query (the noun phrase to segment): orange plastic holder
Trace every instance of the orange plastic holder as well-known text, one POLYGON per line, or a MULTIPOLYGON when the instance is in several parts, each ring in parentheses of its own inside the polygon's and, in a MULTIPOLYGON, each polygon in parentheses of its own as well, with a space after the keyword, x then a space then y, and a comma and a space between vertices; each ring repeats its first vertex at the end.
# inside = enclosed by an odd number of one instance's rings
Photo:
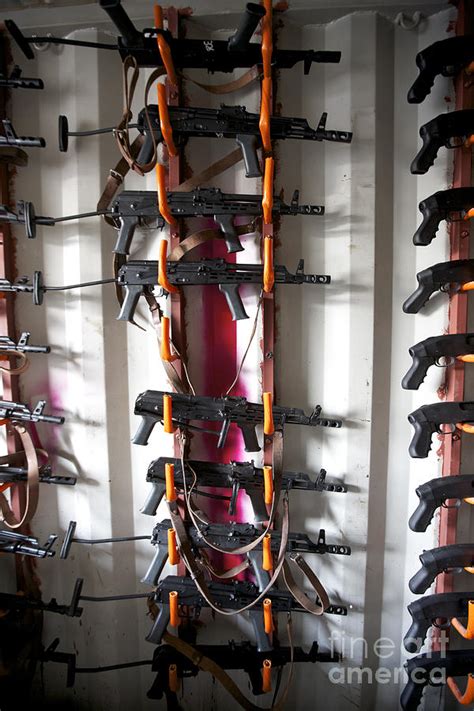
POLYGON ((470 704, 474 702, 474 674, 469 674, 467 683, 465 691, 462 693, 457 684, 452 677, 447 677, 447 685, 458 702, 462 705, 466 705, 470 704))
MULTIPOLYGON (((158 35, 157 40, 157 45, 170 83, 177 86, 178 82, 175 70, 171 52, 168 42, 166 40, 162 35, 158 35)), ((155 3, 154 8, 154 25, 155 29, 163 29, 163 15, 161 6, 155 3)))
POLYGON ((272 608, 272 603, 270 599, 266 598, 263 602, 264 624, 264 630, 267 635, 271 635, 273 631, 272 608))
POLYGON ((265 435, 273 435, 275 430, 273 417, 272 396, 272 392, 264 392, 263 395, 264 417, 264 425, 263 427, 265 435))
POLYGON ((263 570, 267 571, 271 571, 273 568, 273 562, 271 548, 271 534, 267 533, 264 537, 262 543, 262 547, 263 559, 262 566, 263 570))
POLYGON ((163 394, 163 414, 164 432, 170 434, 174 433, 174 428, 172 420, 172 397, 168 394, 163 394))
POLYGON ((274 487, 273 486, 273 474, 271 466, 266 465, 263 467, 264 477, 264 500, 266 505, 271 505, 273 500, 274 487))
POLYGON ((263 693, 267 693, 272 690, 271 675, 271 671, 272 667, 271 660, 267 659, 263 660, 262 675, 262 689, 263 693))
POLYGON ((170 293, 178 293, 178 288, 170 283, 168 279, 167 272, 167 256, 168 244, 167 240, 161 239, 159 246, 158 277, 158 284, 164 289, 170 293))
POLYGON ((167 102, 166 89, 165 85, 162 83, 158 83, 157 87, 158 103, 158 108, 160 123, 160 127, 163 139, 171 156, 178 156, 178 151, 175 145, 173 137, 173 132, 169 115, 169 111, 167 102))
POLYGON ((264 224, 271 224, 273 220, 273 190, 274 168, 274 159, 270 157, 265 159, 265 165, 263 187, 263 196, 262 203, 264 224))
POLYGON ((175 501, 177 497, 175 485, 174 480, 174 464, 166 463, 165 466, 165 475, 166 495, 166 499, 168 502, 175 501))
POLYGON ((474 639, 474 600, 469 600, 468 605, 468 617, 467 628, 456 618, 451 618, 451 624, 464 639, 470 640, 474 639))
POLYGON ((180 684, 177 672, 177 664, 170 664, 168 670, 168 675, 169 689, 172 693, 176 693, 179 689, 180 684))
POLYGON ((169 596, 170 618, 170 625, 177 628, 180 624, 181 620, 180 620, 178 604, 178 592, 174 591, 170 591, 169 596))
POLYGON ((163 316, 161 320, 161 332, 160 355, 162 360, 169 362, 171 362, 177 359, 177 356, 173 354, 171 350, 170 329, 170 320, 168 316, 163 316))
POLYGON ((274 284, 273 248, 273 239, 270 237, 264 237, 264 258, 263 281, 263 287, 265 292, 268 293, 272 291, 274 284))
POLYGON ((170 565, 177 565, 180 561, 180 555, 177 547, 176 540, 176 534, 173 528, 168 528, 168 561, 170 565))
POLYGON ((158 201, 159 212, 167 223, 175 227, 177 226, 177 222, 170 210, 167 197, 166 182, 166 170, 164 165, 157 163, 155 168, 157 185, 158 201))

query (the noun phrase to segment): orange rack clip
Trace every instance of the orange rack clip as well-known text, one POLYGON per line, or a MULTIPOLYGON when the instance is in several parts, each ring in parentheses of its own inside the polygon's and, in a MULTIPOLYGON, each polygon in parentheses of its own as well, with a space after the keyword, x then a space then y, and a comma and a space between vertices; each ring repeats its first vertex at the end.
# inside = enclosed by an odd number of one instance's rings
POLYGON ((474 424, 466 423, 456 423, 456 428, 467 434, 474 434, 474 424))
MULTIPOLYGON (((170 83, 177 86, 178 82, 169 45, 164 36, 158 34, 157 41, 157 45, 170 83)), ((154 25, 155 29, 163 29, 163 15, 161 6, 155 3, 154 8, 154 25)))
POLYGON ((469 208, 471 209, 467 210, 463 217, 464 220, 466 221, 474 217, 474 208, 469 208))
POLYGON ((460 286, 460 291, 463 292, 474 290, 474 281, 470 281, 465 283, 460 286))
POLYGON ((264 537, 262 543, 263 560, 262 565, 263 570, 267 571, 271 571, 273 568, 273 562, 271 550, 271 534, 267 533, 264 537))
POLYGON ((177 565, 180 561, 180 555, 177 547, 176 540, 176 534, 173 528, 168 528, 168 561, 170 565, 177 565))
POLYGON ((274 158, 269 157, 265 159, 264 180, 262 205, 263 211, 263 218, 264 224, 271 224, 273 219, 273 189, 274 167, 274 158))
POLYGON ((273 435, 275 430, 273 418, 272 399, 272 392, 264 392, 263 395, 264 417, 264 425, 263 427, 265 435, 273 435))
POLYGON ((466 148, 470 148, 473 144, 474 146, 474 134, 472 134, 465 140, 464 145, 466 148))
POLYGON ((272 608, 272 602, 269 598, 265 598, 263 602, 264 624, 264 630, 267 635, 270 635, 273 631, 272 608))
POLYGON ((176 293, 179 291, 177 287, 171 284, 168 279, 167 272, 167 253, 168 245, 167 240, 160 240, 159 249, 158 276, 158 284, 164 289, 170 293, 176 293))
POLYGON ((465 355, 455 357, 458 358, 456 359, 463 362, 472 363, 474 362, 474 354, 467 354, 465 355))
POLYGON ((273 239, 270 237, 264 237, 264 258, 263 281, 263 287, 265 292, 268 293, 272 291, 274 283, 273 251, 273 239))
POLYGON ((467 705, 474 702, 474 675, 469 673, 467 684, 464 693, 461 692, 458 686, 452 677, 447 677, 447 685, 458 702, 463 705, 467 705))
POLYGON ((170 332, 170 321, 169 317, 163 316, 161 320, 161 334, 160 355, 162 360, 169 362, 176 360, 177 356, 174 356, 171 351, 170 332))
POLYGON ((177 664, 170 664, 168 670, 168 674, 169 690, 173 693, 177 693, 180 685, 179 680, 177 673, 177 664))
POLYGON ((273 500, 273 491, 274 493, 272 467, 267 465, 263 467, 264 477, 264 500, 266 505, 271 505, 273 500))
POLYGON ((474 639, 474 600, 469 600, 468 605, 468 617, 467 628, 456 618, 451 618, 451 624, 464 639, 470 640, 474 639))
POLYGON ((270 77, 262 79, 261 88, 261 104, 260 111, 259 126, 263 147, 265 153, 271 153, 272 149, 270 129, 270 116, 271 112, 270 110, 271 98, 272 82, 270 77))
POLYGON ((163 394, 163 412, 164 432, 170 434, 174 433, 174 428, 172 420, 172 397, 168 394, 163 394))
POLYGON ((174 143, 172 127, 170 121, 166 93, 166 86, 162 83, 158 83, 157 87, 158 101, 158 107, 161 133, 166 144, 169 154, 173 156, 178 156, 178 151, 174 143))
POLYGON ((272 690, 271 677, 271 669, 272 667, 271 660, 266 659, 263 660, 262 675, 262 689, 263 693, 267 693, 272 690))
POLYGON ((180 626, 180 619, 178 605, 178 591, 170 591, 169 596, 170 618, 170 622, 171 626, 176 627, 180 626))
POLYGON ((168 502, 175 501, 177 497, 175 485, 174 480, 174 464, 166 463, 165 466, 165 475, 166 495, 166 499, 168 502))
POLYGON ((266 12, 262 20, 262 42, 261 47, 263 64, 264 78, 271 78, 271 68, 272 52, 273 48, 272 43, 272 0, 264 0, 263 3, 266 12))
POLYGON ((158 202, 159 212, 168 224, 175 226, 177 225, 177 221, 172 214, 168 203, 166 185, 166 170, 164 165, 157 163, 155 167, 157 184, 158 202))
POLYGON ((12 487, 13 483, 5 483, 0 485, 0 493, 12 487))

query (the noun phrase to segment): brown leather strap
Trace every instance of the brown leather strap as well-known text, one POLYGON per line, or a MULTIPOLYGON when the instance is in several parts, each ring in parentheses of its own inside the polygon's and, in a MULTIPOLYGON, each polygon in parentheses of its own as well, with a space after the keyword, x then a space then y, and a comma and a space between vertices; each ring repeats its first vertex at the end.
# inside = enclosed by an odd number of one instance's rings
POLYGON ((239 147, 212 164, 202 171, 190 177, 175 188, 175 192, 183 192, 190 191, 201 186, 237 163, 242 159, 242 152, 239 147))
MULTIPOLYGON (((130 164, 123 156, 109 173, 105 186, 97 204, 97 211, 100 212, 109 208, 117 192, 123 183, 125 177, 130 169, 130 164)), ((139 134, 130 146, 130 155, 133 161, 136 159, 144 142, 145 138, 142 134, 139 134)), ((110 216, 104 215, 105 221, 110 225, 116 228, 118 223, 110 216)))
POLYGON ((320 602, 314 601, 309 598, 304 591, 300 589, 293 577, 288 561, 285 561, 282 572, 284 581, 288 589, 295 599, 307 611, 314 615, 322 615, 330 605, 328 596, 325 589, 317 576, 300 554, 292 554, 289 559, 296 564, 310 582, 318 597, 320 602))
MULTIPOLYGON (((178 261, 184 257, 184 255, 201 245, 216 239, 224 239, 223 233, 217 228, 208 228, 191 234, 181 241, 172 251, 168 256, 168 261, 178 261)), ((238 226, 235 229, 237 236, 252 234, 255 230, 255 223, 252 222, 247 224, 238 226)))
POLYGON ((24 454, 27 464, 26 500, 24 509, 19 521, 11 509, 7 499, 3 493, 0 493, 0 518, 9 529, 17 529, 31 520, 35 513, 38 505, 39 493, 39 468, 37 454, 30 435, 23 425, 15 425, 14 428, 20 437, 24 450, 24 454))
POLYGON ((0 370, 5 372, 11 375, 18 375, 24 373, 29 367, 29 361, 25 353, 16 350, 8 351, 7 358, 13 356, 20 359, 20 364, 15 367, 7 367, 0 365, 0 370))
POLYGON ((237 79, 223 84, 213 85, 201 83, 197 81, 185 74, 181 74, 182 78, 210 93, 217 95, 219 95, 231 93, 241 89, 248 85, 253 81, 261 77, 261 71, 257 65, 255 65, 237 79))

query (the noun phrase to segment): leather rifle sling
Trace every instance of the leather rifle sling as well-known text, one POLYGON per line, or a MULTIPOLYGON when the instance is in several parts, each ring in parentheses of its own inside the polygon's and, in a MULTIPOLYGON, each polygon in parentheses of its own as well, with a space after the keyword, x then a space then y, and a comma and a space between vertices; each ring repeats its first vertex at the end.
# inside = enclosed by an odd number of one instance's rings
POLYGON ((14 428, 20 437, 24 450, 24 454, 27 464, 26 500, 24 509, 19 520, 17 519, 8 502, 4 494, 0 492, 0 509, 1 517, 5 525, 11 529, 17 529, 31 520, 35 513, 38 505, 39 493, 39 468, 37 454, 30 435, 24 426, 15 424, 14 428))
MULTIPOLYGON (((108 210, 125 177, 131 168, 129 162, 122 157, 112 170, 109 171, 105 186, 97 204, 97 212, 108 210)), ((133 160, 137 158, 145 139, 140 133, 130 146, 130 154, 133 160)), ((111 216, 103 215, 104 219, 107 223, 115 228, 117 227, 116 221, 111 216)))
MULTIPOLYGON (((215 662, 201 653, 194 647, 178 637, 166 632, 163 635, 163 641, 171 646, 177 651, 188 659, 197 667, 201 670, 210 673, 225 689, 236 701, 242 708, 257 711, 267 711, 264 707, 256 706, 244 696, 237 685, 224 669, 215 662)), ((277 703, 268 708, 268 711, 283 711, 284 706, 293 677, 294 655, 294 651, 291 622, 291 617, 289 617, 287 625, 287 631, 290 649, 290 668, 286 684, 277 703)))
POLYGON ((7 352, 5 360, 10 356, 14 356, 20 359, 20 364, 15 367, 7 367, 0 365, 0 370, 5 372, 11 375, 18 375, 24 373, 28 369, 29 365, 29 361, 25 353, 16 350, 12 350, 7 352))
POLYGON ((238 78, 229 82, 215 85, 205 84, 197 81, 182 72, 181 76, 184 80, 188 81, 206 91, 216 95, 220 95, 232 93, 241 89, 249 85, 253 81, 261 77, 263 72, 261 72, 256 64, 238 78))

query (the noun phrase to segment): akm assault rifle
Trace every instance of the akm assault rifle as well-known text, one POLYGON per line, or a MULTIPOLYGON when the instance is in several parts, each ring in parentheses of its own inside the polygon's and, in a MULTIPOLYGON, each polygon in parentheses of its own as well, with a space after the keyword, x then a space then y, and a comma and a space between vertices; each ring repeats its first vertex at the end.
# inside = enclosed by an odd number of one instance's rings
POLYGON ((4 135, 0 135, 0 147, 6 146, 27 147, 44 147, 47 145, 43 137, 32 137, 18 136, 13 127, 12 122, 8 119, 2 119, 2 123, 4 135))
POLYGON ((474 109, 464 109, 439 115, 435 118, 420 127, 419 133, 424 144, 412 162, 410 169, 412 174, 425 174, 433 164, 438 154, 439 149, 443 146, 449 149, 463 146, 473 133, 474 109))
POLYGON ((429 245, 436 236, 441 221, 444 220, 451 222, 465 220, 470 209, 474 207, 474 187, 460 187, 437 192, 426 198, 419 203, 419 209, 423 216, 423 221, 413 236, 413 243, 417 246, 424 246, 429 245))
POLYGON ((31 335, 30 332, 22 332, 17 342, 7 336, 0 336, 0 354, 3 353, 7 354, 13 351, 21 353, 39 353, 48 354, 51 350, 49 346, 37 346, 28 344, 31 335))
POLYGON ((474 544, 467 543, 448 545, 426 551, 423 552, 419 557, 421 564, 421 569, 409 580, 409 587, 412 593, 417 594, 422 594, 428 589, 438 575, 443 572, 456 572, 460 571, 464 568, 470 568, 474 566, 474 544))
MULTIPOLYGON (((192 644, 198 655, 206 657, 217 663, 222 669, 231 670, 243 670, 248 676, 252 694, 259 695, 263 694, 262 677, 262 668, 265 660, 271 661, 271 668, 281 668, 292 661, 296 663, 323 663, 338 662, 340 658, 338 653, 320 652, 318 643, 314 641, 308 653, 300 647, 278 647, 264 652, 258 651, 256 646, 247 641, 239 642, 231 641, 227 644, 218 645, 192 644)), ((177 669, 177 679, 196 677, 201 669, 169 644, 161 644, 155 650, 153 656, 152 671, 157 672, 156 678, 147 694, 149 699, 160 699, 172 693, 169 686, 169 669, 171 665, 177 669)))
MULTIPOLYGON (((251 544, 262 532, 250 523, 238 523, 232 522, 228 524, 214 523, 200 526, 200 532, 192 525, 186 526, 188 536, 195 549, 208 548, 207 542, 203 539, 202 534, 215 545, 224 550, 251 544)), ((141 582, 156 586, 166 563, 168 559, 168 532, 172 525, 170 518, 155 524, 150 542, 156 547, 156 553, 146 573, 141 582)), ((301 552, 319 554, 351 555, 351 547, 342 545, 326 544, 325 529, 320 529, 317 543, 313 541, 304 533, 289 532, 286 552, 301 552)), ((256 579, 259 591, 263 591, 270 581, 270 574, 262 568, 262 542, 248 553, 249 561, 256 579)), ((272 530, 270 543, 272 552, 278 552, 281 540, 281 532, 272 530)))
MULTIPOLYGON (((264 421, 264 408, 262 404, 248 402, 245 397, 237 397, 229 396, 218 398, 148 390, 138 396, 135 403, 134 414, 141 416, 142 421, 132 441, 135 444, 146 445, 156 423, 163 419, 163 411, 164 395, 171 398, 173 424, 178 427, 195 431, 207 432, 218 437, 217 449, 224 447, 230 425, 233 421, 240 428, 244 441, 245 451, 253 452, 260 451, 255 428, 264 421), (189 424, 190 421, 214 421, 222 423, 219 431, 205 429, 189 424)), ((340 428, 342 423, 339 419, 320 418, 321 408, 318 404, 309 417, 301 409, 273 405, 272 411, 275 428, 283 428, 284 424, 291 424, 340 428)))
MULTIPOLYGON (((169 46, 172 61, 176 69, 193 68, 203 68, 211 72, 231 72, 240 67, 251 67, 262 63, 261 43, 250 43, 250 40, 265 12, 264 6, 248 2, 236 33, 227 40, 214 40, 175 39, 169 31, 152 27, 141 31, 137 30, 121 4, 120 0, 100 0, 100 6, 105 10, 120 33, 117 44, 107 44, 59 38, 50 35, 26 37, 12 20, 5 20, 5 25, 11 36, 28 59, 35 58, 31 45, 46 43, 88 47, 119 51, 122 60, 131 55, 141 67, 163 67, 163 60, 157 44, 157 39, 160 35, 165 38, 169 46)), ((339 63, 341 54, 337 51, 285 50, 274 48, 272 55, 272 65, 278 69, 290 68, 300 61, 304 61, 304 73, 308 74, 312 63, 339 63)))
MULTIPOLYGON (((174 139, 177 146, 183 146, 189 137, 224 138, 234 139, 241 150, 245 166, 246 177, 261 177, 261 172, 257 152, 260 142, 259 114, 249 113, 244 106, 229 106, 223 105, 218 109, 191 107, 169 107, 169 117, 174 139)), ((291 139, 351 143, 353 133, 346 131, 326 130, 327 113, 322 113, 317 129, 312 129, 306 119, 271 116, 270 121, 270 132, 273 140, 291 139)), ((155 150, 154 140, 158 143, 163 140, 159 114, 157 105, 147 105, 147 114, 143 108, 140 112, 136 124, 129 123, 129 128, 135 128, 146 137, 136 162, 141 165, 148 163, 152 160, 155 150), (150 132, 149 121, 152 128, 150 132)), ((69 131, 67 117, 59 116, 59 151, 67 151, 69 131)), ((99 133, 114 132, 114 128, 103 128, 96 131, 87 131, 82 135, 92 135, 99 133)), ((81 135, 78 131, 74 135, 81 135)))
POLYGON ((434 43, 418 53, 416 57, 416 63, 419 70, 419 75, 408 92, 408 102, 417 104, 422 102, 431 91, 436 76, 454 77, 463 69, 468 67, 474 59, 474 35, 465 35, 445 39, 434 43))
POLYGON ((430 366, 434 365, 443 366, 449 366, 457 359, 463 360, 462 356, 470 355, 474 353, 474 333, 468 333, 464 334, 449 334, 438 336, 430 337, 420 342, 409 348, 409 353, 413 360, 412 365, 402 380, 402 386, 404 389, 417 390, 423 381, 430 366))
MULTIPOLYGON (((157 193, 153 191, 136 191, 124 190, 114 200, 109 209, 56 218, 36 215, 33 202, 17 201, 17 214, 4 205, 0 205, 0 221, 24 225, 27 238, 36 238, 36 225, 52 226, 62 222, 95 216, 108 216, 115 219, 118 229, 117 240, 113 251, 118 254, 128 255, 136 226, 148 226, 151 222, 154 229, 161 229, 167 224, 159 210, 157 193)), ((262 195, 255 195, 224 193, 219 188, 198 188, 188 192, 167 192, 167 201, 171 214, 178 219, 199 216, 212 217, 223 233, 229 253, 243 250, 234 223, 234 216, 246 215, 257 216, 262 215, 262 195)), ((285 203, 279 196, 273 196, 273 215, 324 215, 324 205, 299 205, 299 191, 295 190, 290 204, 285 203)))
POLYGON ((467 618, 469 604, 474 598, 474 592, 451 592, 425 596, 409 604, 407 608, 412 618, 412 623, 403 640, 405 649, 411 653, 419 652, 425 641, 429 628, 433 625, 439 626, 438 620, 446 620, 446 625, 454 618, 467 618))
POLYGON ((471 675, 474 663, 474 651, 456 650, 438 652, 431 652, 411 658, 406 662, 405 666, 409 679, 400 697, 400 704, 403 711, 417 711, 422 699, 423 693, 427 685, 439 686, 446 684, 447 678, 471 675))
POLYGON ((427 457, 431 448, 432 435, 436 433, 441 435, 452 434, 458 429, 462 430, 464 424, 474 423, 474 402, 440 402, 422 406, 408 416, 409 422, 413 425, 415 432, 409 447, 410 456, 416 458, 423 458, 427 457), (441 430, 441 425, 449 425, 450 431, 441 430))
POLYGON ((31 411, 26 404, 9 401, 0 400, 0 419, 6 419, 18 422, 42 422, 50 424, 64 424, 65 417, 52 416, 43 414, 46 404, 46 400, 40 400, 35 407, 31 411))
POLYGON ((465 499, 469 499, 474 496, 474 475, 453 475, 451 476, 442 476, 423 483, 416 488, 416 494, 420 500, 418 505, 409 520, 409 526, 412 531, 417 532, 424 532, 429 525, 435 512, 439 507, 444 506, 448 500, 455 500, 459 502, 465 499))
POLYGON ((21 88, 28 89, 36 89, 40 90, 44 88, 44 84, 42 79, 22 77, 22 70, 17 64, 13 68, 9 77, 0 72, 0 88, 13 89, 21 88))
MULTIPOLYGON (((228 515, 235 516, 237 497, 241 489, 250 497, 256 523, 269 520, 264 498, 264 476, 263 469, 255 466, 253 462, 232 462, 228 464, 192 460, 186 463, 196 474, 198 481, 198 487, 195 493, 200 493, 199 487, 205 487, 231 489, 232 493, 229 499, 228 515)), ((183 487, 183 474, 181 460, 177 458, 160 457, 149 465, 147 473, 147 481, 153 485, 148 497, 140 511, 144 514, 154 516, 166 490, 165 467, 167 463, 174 465, 174 486, 180 491, 183 487)), ((315 481, 311 480, 307 473, 283 471, 282 478, 282 490, 322 491, 344 493, 348 490, 343 484, 326 482, 326 471, 321 469, 315 481)), ((188 487, 192 484, 193 476, 190 470, 186 474, 186 480, 188 487)))
MULTIPOLYGON (((202 259, 198 261, 168 261, 166 268, 168 280, 171 284, 178 286, 217 286, 226 299, 233 321, 248 318, 239 294, 240 284, 263 284, 263 264, 253 264, 232 263, 221 259, 202 259)), ((61 291, 115 283, 126 291, 118 318, 134 324, 134 314, 141 294, 152 293, 158 284, 159 262, 146 260, 129 260, 119 268, 117 278, 105 279, 78 284, 51 287, 44 285, 42 272, 35 270, 32 284, 26 276, 13 283, 0 278, 0 293, 32 293, 34 305, 43 304, 44 294, 49 291, 61 291)), ((290 273, 284 266, 274 266, 274 279, 276 284, 301 284, 305 283, 325 285, 330 284, 330 275, 309 275, 304 273, 304 260, 300 260, 295 274, 290 273)), ((161 295, 165 295, 167 290, 161 289, 161 295)))
POLYGON ((418 313, 436 291, 445 291, 453 284, 458 291, 462 291, 462 286, 467 283, 471 282, 474 278, 474 259, 462 259, 439 263, 421 271, 417 274, 418 286, 416 290, 407 298, 403 305, 403 311, 406 313, 418 313))
MULTIPOLYGON (((53 557, 56 553, 51 549, 57 538, 55 534, 50 535, 44 546, 40 545, 37 538, 12 531, 0 530, 0 552, 5 553, 9 553, 23 555, 39 558, 53 557)), ((2 478, 0 480, 3 484, 2 478)))
MULTIPOLYGON (((154 602, 159 606, 159 612, 151 630, 145 639, 153 644, 160 644, 162 637, 168 626, 170 619, 169 593, 177 593, 178 599, 178 605, 191 606, 197 611, 208 606, 208 602, 200 593, 193 580, 189 577, 168 576, 159 582, 157 588, 152 594, 154 602)), ((209 582, 208 587, 210 592, 217 605, 225 610, 239 609, 255 600, 259 591, 253 583, 234 581, 230 583, 209 582)), ((257 647, 259 652, 270 650, 272 646, 264 628, 263 607, 263 600, 259 600, 249 611, 250 616, 256 637, 257 647)), ((272 602, 272 612, 303 612, 304 608, 298 603, 289 591, 273 588, 267 593, 272 602)), ((340 605, 332 605, 325 609, 326 614, 347 615, 347 607, 340 605)))

